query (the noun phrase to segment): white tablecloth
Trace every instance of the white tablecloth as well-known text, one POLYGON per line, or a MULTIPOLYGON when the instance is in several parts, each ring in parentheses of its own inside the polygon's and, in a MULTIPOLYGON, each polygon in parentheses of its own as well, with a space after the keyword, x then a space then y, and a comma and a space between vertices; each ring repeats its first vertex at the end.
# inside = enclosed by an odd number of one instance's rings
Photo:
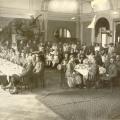
POLYGON ((14 74, 18 75, 18 76, 22 73, 23 67, 20 66, 11 62, 4 59, 0 58, 0 71, 4 74, 8 76, 6 77, 12 76, 14 74))
POLYGON ((88 78, 89 66, 88 65, 80 64, 75 66, 75 71, 83 75, 83 77, 87 79, 88 78))
MULTIPOLYGON (((88 65, 84 64, 80 64, 75 66, 75 71, 83 75, 84 78, 88 79, 88 75, 90 67, 88 65)), ((102 74, 106 73, 106 69, 102 67, 99 66, 99 73, 102 74)))

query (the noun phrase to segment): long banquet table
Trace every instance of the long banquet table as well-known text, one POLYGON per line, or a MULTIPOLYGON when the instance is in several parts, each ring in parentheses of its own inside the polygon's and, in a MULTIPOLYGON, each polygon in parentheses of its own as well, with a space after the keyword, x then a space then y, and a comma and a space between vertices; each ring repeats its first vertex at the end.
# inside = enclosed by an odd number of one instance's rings
MULTIPOLYGON (((90 67, 88 66, 90 65, 84 64, 80 64, 75 66, 75 71, 81 74, 82 74, 85 79, 88 79, 88 75, 90 67)), ((99 66, 99 73, 101 74, 105 74, 106 73, 106 69, 102 67, 99 66)))
POLYGON ((13 63, 5 59, 0 58, 0 75, 6 75, 7 76, 7 80, 9 80, 9 77, 15 74, 19 76, 22 72, 23 71, 23 67, 22 67, 19 65, 13 63))

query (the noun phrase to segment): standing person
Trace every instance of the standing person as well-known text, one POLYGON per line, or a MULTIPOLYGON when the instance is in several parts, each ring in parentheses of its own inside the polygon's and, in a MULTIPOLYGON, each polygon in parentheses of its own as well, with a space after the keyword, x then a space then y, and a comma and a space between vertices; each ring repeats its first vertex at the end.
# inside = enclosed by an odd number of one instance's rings
POLYGON ((64 56, 64 57, 61 64, 61 79, 60 83, 61 87, 64 87, 66 83, 66 80, 65 77, 66 79, 65 75, 66 71, 66 67, 68 63, 69 59, 69 55, 66 53, 64 56))
POLYGON ((101 55, 100 57, 99 51, 95 51, 95 58, 97 65, 102 66, 103 65, 101 55))
POLYGON ((114 45, 115 44, 111 43, 109 45, 108 51, 108 55, 111 57, 115 51, 114 45))
POLYGON ((35 39, 32 44, 32 49, 33 51, 37 51, 38 49, 37 43, 35 39))
POLYGON ((28 78, 26 79, 31 79, 33 74, 33 69, 34 67, 31 59, 29 57, 25 60, 27 60, 26 65, 25 63, 24 69, 20 76, 21 77, 28 78))
POLYGON ((73 77, 75 65, 74 58, 73 54, 72 56, 71 54, 70 59, 66 67, 66 74, 68 85, 70 88, 73 87, 74 87, 74 77, 73 77))
POLYGON ((82 51, 83 49, 85 56, 87 53, 88 49, 86 45, 87 44, 83 44, 82 47, 82 51))
POLYGON ((116 50, 117 54, 120 55, 120 42, 118 42, 116 46, 117 47, 116 50))
POLYGON ((110 58, 110 63, 108 71, 108 75, 109 79, 111 81, 112 85, 116 79, 117 75, 117 68, 115 64, 115 59, 114 58, 110 58))
POLYGON ((116 58, 116 65, 118 72, 119 77, 120 75, 120 55, 117 55, 116 58))
POLYGON ((96 43, 95 48, 94 46, 94 51, 100 51, 100 47, 99 43, 96 43))
POLYGON ((45 87, 44 74, 45 66, 43 61, 42 60, 41 56, 37 54, 36 57, 36 64, 33 70, 34 76, 34 81, 35 79, 34 83, 35 81, 35 86, 37 87, 41 86, 43 89, 45 87))
POLYGON ((88 73, 88 82, 89 82, 88 87, 91 87, 91 86, 89 86, 89 85, 91 85, 91 82, 93 86, 93 87, 98 87, 96 85, 97 82, 98 82, 98 78, 99 78, 99 66, 97 65, 96 60, 92 61, 91 65, 89 70, 89 73, 88 73), (92 82, 94 82, 92 83, 92 82), (94 83, 94 84, 93 84, 94 83))
POLYGON ((116 58, 116 65, 118 73, 117 78, 117 80, 120 86, 120 55, 117 55, 116 58))

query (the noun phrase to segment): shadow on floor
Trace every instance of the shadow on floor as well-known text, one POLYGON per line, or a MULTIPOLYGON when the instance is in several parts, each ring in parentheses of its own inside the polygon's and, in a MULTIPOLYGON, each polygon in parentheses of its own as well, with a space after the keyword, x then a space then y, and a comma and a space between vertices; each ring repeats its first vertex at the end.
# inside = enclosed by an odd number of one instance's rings
POLYGON ((98 89, 100 90, 92 89, 64 89, 60 88, 60 75, 58 71, 50 70, 51 71, 46 71, 46 82, 47 88, 36 93, 36 99, 41 102, 48 107, 54 112, 66 120, 113 120, 117 117, 116 116, 120 115, 120 101, 119 103, 120 97, 120 89, 115 89, 112 93, 110 89, 98 89), (40 94, 44 95, 42 96, 44 97, 40 97, 40 94))

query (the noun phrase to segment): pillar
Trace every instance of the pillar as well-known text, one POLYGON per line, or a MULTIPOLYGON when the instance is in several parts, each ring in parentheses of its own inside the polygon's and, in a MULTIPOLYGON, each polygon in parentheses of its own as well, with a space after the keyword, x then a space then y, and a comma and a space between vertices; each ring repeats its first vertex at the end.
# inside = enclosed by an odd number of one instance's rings
POLYGON ((91 31, 91 44, 94 45, 95 39, 95 28, 92 28, 91 31))

